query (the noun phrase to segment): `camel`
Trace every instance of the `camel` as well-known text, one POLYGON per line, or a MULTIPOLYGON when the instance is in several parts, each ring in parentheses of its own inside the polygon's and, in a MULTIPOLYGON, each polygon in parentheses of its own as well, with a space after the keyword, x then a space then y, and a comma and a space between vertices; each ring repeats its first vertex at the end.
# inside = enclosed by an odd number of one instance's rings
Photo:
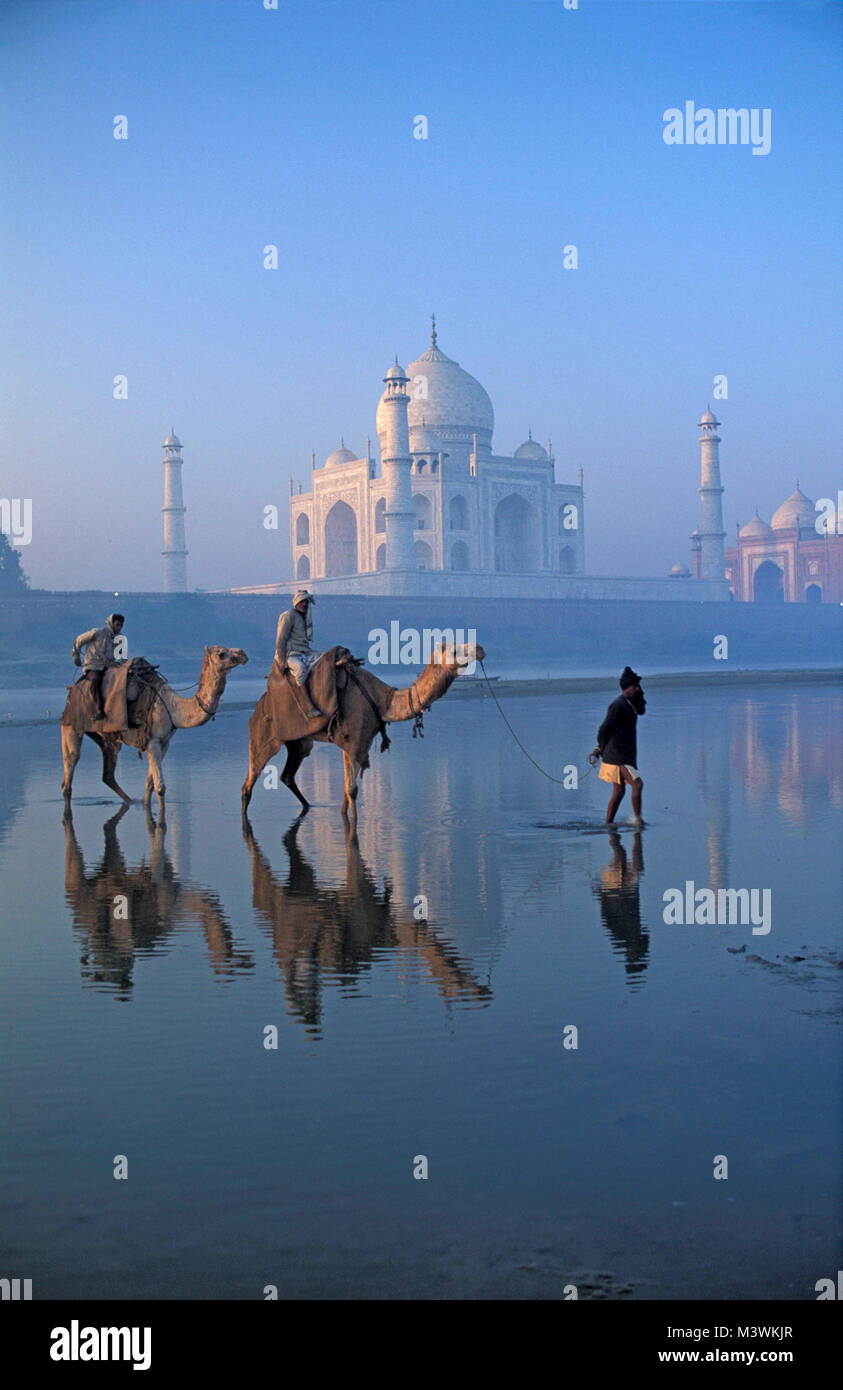
POLYGON ((354 668, 355 680, 348 678, 341 694, 341 717, 326 728, 306 737, 287 740, 280 736, 273 720, 270 687, 261 697, 249 721, 249 770, 242 789, 242 810, 245 817, 255 783, 267 762, 285 745, 288 754, 280 780, 298 799, 304 815, 311 806, 295 782, 296 774, 304 759, 311 753, 314 741, 333 743, 342 749, 344 764, 344 792, 341 808, 342 816, 356 816, 356 802, 359 790, 357 778, 369 765, 368 751, 376 735, 386 724, 414 719, 420 723, 420 713, 445 694, 462 669, 486 656, 484 649, 473 644, 457 646, 442 641, 435 649, 426 667, 410 686, 400 689, 388 686, 368 671, 354 668), (361 691, 360 686, 367 692, 372 704, 361 691))
MULTIPOLYGON (((162 766, 172 735, 177 729, 201 727, 214 717, 230 670, 249 661, 242 649, 216 645, 205 649, 196 695, 188 699, 183 698, 164 681, 159 688, 152 713, 146 750, 148 765, 144 801, 148 807, 154 787, 158 800, 159 810, 163 815, 165 808, 165 787, 162 766)), ((132 800, 116 781, 115 772, 120 749, 123 744, 140 748, 145 732, 139 728, 129 728, 113 734, 87 731, 87 735, 101 748, 103 762, 102 781, 129 805, 132 800)), ((62 790, 66 810, 70 807, 74 771, 79 759, 84 735, 63 723, 61 730, 64 775, 62 790)), ((140 686, 129 677, 126 700, 130 703, 140 695, 140 686)))

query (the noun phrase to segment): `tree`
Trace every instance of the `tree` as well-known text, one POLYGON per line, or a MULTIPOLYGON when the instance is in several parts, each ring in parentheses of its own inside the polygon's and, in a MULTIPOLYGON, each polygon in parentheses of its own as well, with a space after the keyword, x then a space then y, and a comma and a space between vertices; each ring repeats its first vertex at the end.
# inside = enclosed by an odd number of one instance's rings
POLYGON ((29 588, 27 578, 22 568, 20 553, 10 545, 8 538, 5 533, 0 532, 0 592, 5 594, 25 592, 29 588))

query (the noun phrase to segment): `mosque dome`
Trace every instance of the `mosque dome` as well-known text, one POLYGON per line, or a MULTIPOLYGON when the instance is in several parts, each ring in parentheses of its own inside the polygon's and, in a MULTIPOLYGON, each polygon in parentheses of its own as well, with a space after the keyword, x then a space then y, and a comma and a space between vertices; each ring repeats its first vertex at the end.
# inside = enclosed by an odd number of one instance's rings
MULTIPOLYGON (((469 448, 476 433, 479 445, 490 448, 494 423, 494 412, 490 398, 481 384, 437 347, 435 324, 431 333, 431 345, 421 357, 409 365, 406 375, 410 379, 408 421, 411 429, 425 425, 436 433, 445 444, 457 442, 469 448), (424 377, 424 385, 416 379, 424 377)), ((385 428, 385 409, 382 397, 378 407, 376 422, 379 436, 385 428)))
POLYGON ((700 425, 709 424, 719 425, 720 423, 712 412, 709 405, 706 411, 702 416, 700 420, 700 425))
POLYGON ((675 563, 670 570, 670 577, 690 577, 690 571, 687 566, 681 563, 675 563))
POLYGON ((396 380, 408 380, 407 375, 402 367, 398 364, 397 360, 390 366, 386 373, 384 381, 396 380))
POLYGON ((548 456, 546 449, 536 441, 532 439, 531 429, 528 433, 528 439, 517 448, 513 456, 515 459, 524 460, 539 460, 548 461, 548 456))
POLYGON ((772 535, 772 528, 765 522, 760 517, 756 509, 754 517, 741 528, 738 533, 739 539, 747 539, 768 537, 772 535))
POLYGON ((799 527, 808 527, 813 529, 816 518, 815 504, 802 493, 797 482, 796 489, 790 497, 784 501, 774 513, 771 519, 772 530, 781 530, 799 527))
POLYGON ((175 447, 179 448, 183 447, 180 440, 172 431, 169 436, 165 439, 163 447, 175 447))
POLYGON ((411 426, 410 433, 410 447, 412 453, 440 453, 443 449, 442 441, 436 433, 427 427, 425 422, 417 426, 411 426))
POLYGON ((355 453, 344 446, 344 441, 342 441, 341 446, 333 451, 327 458, 324 467, 331 467, 357 460, 357 455, 355 453))

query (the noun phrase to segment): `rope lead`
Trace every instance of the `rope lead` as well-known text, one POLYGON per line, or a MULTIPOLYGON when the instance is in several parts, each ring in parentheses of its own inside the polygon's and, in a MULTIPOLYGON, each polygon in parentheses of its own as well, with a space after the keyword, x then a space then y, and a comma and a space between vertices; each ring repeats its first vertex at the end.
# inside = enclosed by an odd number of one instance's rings
MULTIPOLYGON (((553 782, 560 785, 564 785, 564 778, 557 778, 545 770, 530 754, 521 742, 504 712, 496 695, 485 669, 483 661, 478 658, 482 673, 490 693, 503 720, 519 748, 528 760, 537 770, 542 775, 553 782)), ((584 780, 593 768, 593 763, 588 772, 584 773, 582 778, 577 780, 584 780)))

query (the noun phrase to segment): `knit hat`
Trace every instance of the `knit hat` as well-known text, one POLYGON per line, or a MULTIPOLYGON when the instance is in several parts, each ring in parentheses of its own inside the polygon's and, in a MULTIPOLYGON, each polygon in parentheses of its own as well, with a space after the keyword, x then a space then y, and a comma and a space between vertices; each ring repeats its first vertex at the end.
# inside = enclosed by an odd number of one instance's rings
POLYGON ((624 669, 619 680, 619 684, 621 691, 632 686, 640 684, 640 676, 636 673, 627 665, 624 669))

